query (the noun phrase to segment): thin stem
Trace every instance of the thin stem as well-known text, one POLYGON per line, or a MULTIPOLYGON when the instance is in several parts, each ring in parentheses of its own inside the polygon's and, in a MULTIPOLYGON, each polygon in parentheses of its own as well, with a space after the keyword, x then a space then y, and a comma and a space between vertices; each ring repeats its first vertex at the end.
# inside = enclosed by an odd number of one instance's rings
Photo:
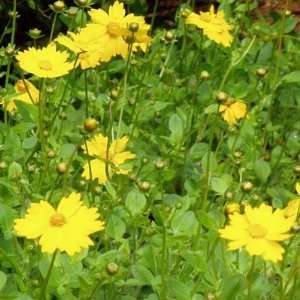
MULTIPOLYGON (((131 43, 129 46, 129 51, 126 66, 124 77, 123 94, 123 96, 121 100, 121 107, 118 124, 117 135, 117 139, 119 139, 121 130, 121 126, 123 117, 124 109, 127 93, 127 87, 129 70, 130 60, 131 60, 132 48, 133 44, 131 43)), ((133 39, 131 40, 134 40, 134 36, 133 39)))
POLYGON ((84 72, 85 88, 85 99, 86 113, 86 117, 90 116, 89 115, 89 106, 88 91, 88 85, 87 74, 88 70, 85 70, 84 72))
POLYGON ((46 291, 49 281, 53 268, 54 264, 58 251, 57 249, 56 249, 52 256, 51 262, 45 279, 43 283, 40 295, 39 300, 41 300, 45 297, 46 293, 46 291))
POLYGON ((57 17, 58 14, 56 13, 54 13, 54 17, 52 23, 50 35, 49 40, 49 42, 51 42, 53 38, 55 26, 56 25, 57 17))
POLYGON ((153 32, 153 29, 157 13, 158 6, 159 2, 159 0, 155 0, 155 2, 152 14, 151 23, 151 32, 153 32))
POLYGON ((166 272, 167 268, 166 267, 167 255, 166 250, 167 252, 167 234, 166 229, 164 224, 163 228, 163 232, 162 249, 161 268, 161 288, 160 299, 163 300, 167 300, 166 287, 166 272))
POLYGON ((253 274, 255 267, 256 256, 253 256, 252 258, 250 270, 249 271, 247 277, 248 284, 247 289, 247 299, 250 300, 254 298, 251 298, 252 288, 253 284, 252 280, 253 274))

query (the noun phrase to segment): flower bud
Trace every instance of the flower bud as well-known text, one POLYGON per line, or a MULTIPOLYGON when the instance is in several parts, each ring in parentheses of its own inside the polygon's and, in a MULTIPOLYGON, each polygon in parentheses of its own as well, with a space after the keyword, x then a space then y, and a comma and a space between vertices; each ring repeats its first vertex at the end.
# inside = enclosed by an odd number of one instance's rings
POLYGON ((88 132, 93 132, 97 127, 98 123, 96 119, 94 118, 87 118, 84 122, 84 129, 88 132))
POLYGON ((49 150, 51 151, 48 151, 47 156, 49 158, 54 158, 55 156, 55 152, 53 150, 49 150))
POLYGON ((76 0, 74 1, 76 5, 80 7, 84 7, 88 6, 90 1, 88 0, 76 0))
POLYGON ((171 42, 174 38, 175 37, 173 33, 174 32, 168 31, 164 34, 166 35, 164 36, 166 41, 171 42))
POLYGON ((65 113, 64 111, 60 113, 59 116, 62 120, 68 119, 67 118, 67 116, 66 111, 65 113))
POLYGON ((132 33, 136 33, 139 29, 139 24, 135 22, 133 22, 129 24, 129 29, 132 33))
POLYGON ((147 181, 141 181, 143 182, 139 183, 139 186, 142 191, 147 192, 150 188, 151 186, 149 182, 147 181))
POLYGON ((15 49, 14 45, 9 44, 5 49, 5 52, 7 56, 13 56, 15 53, 15 49))
POLYGON ((113 89, 113 91, 112 89, 110 93, 111 97, 111 98, 116 99, 117 99, 118 95, 119 95, 119 91, 117 89, 113 89))
POLYGON ((7 167, 7 165, 5 161, 1 161, 0 164, 0 170, 5 170, 7 167))
POLYGON ((264 77, 266 75, 267 71, 266 69, 262 68, 258 68, 256 71, 256 75, 262 77, 264 77))
POLYGON ((64 11, 65 7, 65 5, 63 1, 55 1, 52 6, 51 4, 50 7, 55 13, 59 13, 64 11))
POLYGON ((27 169, 29 173, 33 173, 36 169, 35 165, 28 165, 27 169))
POLYGON ((188 9, 183 9, 181 12, 181 16, 184 18, 186 18, 190 15, 191 11, 188 9))
POLYGON ((74 6, 70 7, 67 11, 67 15, 72 18, 73 17, 75 17, 77 15, 78 9, 77 7, 72 7, 74 6))
POLYGON ((56 168, 57 172, 61 174, 63 174, 67 173, 68 169, 68 167, 67 163, 63 162, 62 162, 58 164, 56 168))
POLYGON ((208 80, 210 78, 210 74, 205 70, 201 72, 200 75, 200 79, 203 80, 208 80))
POLYGON ((293 166, 295 167, 293 168, 295 173, 300 173, 300 165, 295 165, 297 166, 293 166))
POLYGON ((157 162, 156 160, 155 167, 158 169, 163 169, 165 166, 165 162, 162 160, 158 160, 157 162))
POLYGON ((116 263, 112 262, 110 263, 108 263, 106 267, 106 270, 109 275, 114 275, 118 273, 119 269, 119 267, 116 263))
POLYGON ((242 152, 238 151, 235 151, 234 154, 233 154, 235 158, 241 158, 242 156, 242 152))
POLYGON ((144 163, 142 164, 146 164, 150 161, 149 160, 146 156, 145 158, 143 158, 142 162, 144 163))
POLYGON ((221 91, 217 93, 216 97, 218 101, 222 102, 226 101, 228 97, 226 93, 221 91))
POLYGON ((40 38, 41 36, 41 30, 37 28, 32 28, 34 29, 30 29, 28 33, 28 34, 31 38, 35 40, 40 38))
POLYGON ((249 181, 242 183, 242 189, 247 192, 248 192, 252 190, 254 186, 250 181, 249 181))

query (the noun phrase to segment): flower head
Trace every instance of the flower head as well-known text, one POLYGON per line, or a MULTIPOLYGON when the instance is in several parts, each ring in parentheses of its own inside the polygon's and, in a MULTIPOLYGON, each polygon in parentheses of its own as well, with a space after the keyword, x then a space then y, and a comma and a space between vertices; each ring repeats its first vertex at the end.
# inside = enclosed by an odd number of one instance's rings
POLYGON ((101 45, 101 49, 106 62, 108 60, 115 56, 120 55, 124 58, 126 58, 128 54, 128 44, 126 41, 129 35, 133 35, 134 39, 133 52, 137 49, 139 44, 142 50, 145 50, 145 45, 149 44, 150 39, 147 34, 150 26, 145 23, 144 17, 138 16, 131 14, 126 15, 123 3, 115 1, 113 5, 109 7, 108 13, 101 9, 91 9, 89 13, 92 23, 87 24, 87 26, 82 29, 82 34, 92 35, 97 43, 101 45), (135 34, 130 34, 129 27, 131 23, 136 23, 139 29, 135 34))
POLYGON ((226 22, 223 11, 219 10, 216 14, 214 10, 214 6, 211 6, 209 12, 201 12, 198 14, 192 12, 187 18, 186 21, 187 24, 192 24, 203 30, 204 35, 205 35, 210 39, 217 43, 222 45, 225 47, 229 47, 233 40, 233 38, 230 32, 232 26, 226 22))
POLYGON ((99 216, 96 208, 87 208, 80 200, 80 193, 71 193, 68 197, 64 197, 60 202, 57 209, 54 209, 48 202, 44 201, 37 203, 33 203, 28 210, 24 218, 16 219, 14 228, 18 236, 26 237, 28 239, 38 239, 43 252, 52 253, 56 250, 65 251, 70 255, 72 255, 93 244, 92 240, 89 237, 90 234, 104 229, 104 222, 98 220, 99 216))
POLYGON ((246 104, 238 100, 233 102, 229 101, 219 106, 219 110, 222 114, 223 119, 231 126, 233 126, 237 123, 239 119, 241 119, 245 117, 247 113, 247 108, 246 104))
POLYGON ((128 174, 128 170, 122 167, 125 161, 130 160, 135 158, 135 154, 125 150, 127 146, 128 140, 126 136, 119 139, 114 140, 108 148, 108 138, 103 136, 102 134, 99 134, 86 143, 86 147, 83 148, 86 154, 95 157, 90 162, 90 167, 89 163, 85 163, 84 168, 83 176, 87 179, 97 178, 100 184, 104 184, 113 173, 122 174, 128 174))
POLYGON ((15 87, 16 95, 10 96, 8 99, 7 107, 6 108, 9 112, 13 113, 16 109, 16 107, 15 100, 16 100, 31 104, 36 104, 39 100, 39 91, 30 81, 26 80, 18 80, 15 85, 15 87))
POLYGON ((256 255, 261 256, 266 260, 276 262, 282 259, 282 255, 284 251, 283 247, 278 242, 288 239, 291 236, 288 233, 294 223, 290 220, 284 217, 281 210, 273 211, 272 207, 268 205, 262 204, 258 207, 253 209, 251 206, 245 206, 245 214, 236 213, 229 215, 230 223, 223 229, 219 229, 220 236, 224 239, 230 240, 228 245, 230 250, 235 250, 245 246, 248 253, 252 256, 256 255))
POLYGON ((77 64, 79 64, 82 69, 95 68, 99 64, 101 60, 103 60, 102 56, 101 48, 94 40, 93 36, 87 32, 84 33, 80 32, 76 34, 69 32, 68 35, 61 35, 57 37, 55 41, 60 44, 64 46, 74 53, 74 54, 78 55, 77 60, 77 64))
POLYGON ((68 52, 61 52, 56 50, 56 46, 53 44, 49 44, 48 46, 40 49, 37 49, 32 47, 27 50, 18 53, 16 57, 18 61, 21 68, 25 71, 33 74, 41 78, 54 78, 62 76, 68 73, 73 67, 73 63, 67 62, 68 56, 68 52))

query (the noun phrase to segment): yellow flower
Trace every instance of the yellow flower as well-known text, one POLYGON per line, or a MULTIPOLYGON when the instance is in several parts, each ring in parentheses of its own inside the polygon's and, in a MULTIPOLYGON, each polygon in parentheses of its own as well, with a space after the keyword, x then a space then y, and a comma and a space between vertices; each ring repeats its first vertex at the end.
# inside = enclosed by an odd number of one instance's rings
MULTIPOLYGON (((101 48, 105 62, 115 56, 120 55, 124 58, 126 58, 128 54, 128 43, 125 41, 129 34, 129 25, 132 23, 136 23, 139 29, 135 34, 134 32, 135 43, 140 44, 140 48, 144 50, 146 44, 147 46, 150 40, 147 35, 147 31, 150 29, 149 25, 145 24, 144 17, 138 16, 131 14, 126 15, 123 3, 115 1, 113 5, 109 7, 109 12, 107 13, 101 9, 91 9, 89 13, 92 23, 87 24, 87 26, 82 29, 82 34, 93 36, 97 44, 101 45, 101 48)), ((133 50, 135 50, 138 45, 135 45, 133 50)))
POLYGON ((223 11, 218 11, 216 14, 212 5, 209 12, 201 12, 198 14, 192 12, 186 19, 186 23, 195 25, 199 28, 203 30, 203 34, 207 36, 210 39, 219 44, 221 44, 225 47, 228 47, 232 44, 233 38, 230 32, 232 26, 226 22, 223 11))
POLYGON ((71 193, 68 197, 64 197, 60 202, 57 209, 54 209, 48 202, 44 201, 37 203, 33 203, 28 210, 24 218, 16 219, 14 228, 18 236, 26 237, 28 239, 38 239, 43 252, 52 253, 56 250, 65 251, 71 256, 94 243, 90 238, 89 235, 93 233, 104 229, 104 222, 98 220, 99 216, 96 208, 87 208, 80 200, 80 193, 71 193))
POLYGON ((75 54, 78 55, 77 62, 80 65, 81 69, 95 68, 100 62, 102 60, 100 47, 95 42, 92 36, 87 34, 83 34, 80 32, 76 34, 70 32, 68 35, 70 36, 63 35, 59 36, 55 41, 60 44, 66 47, 75 54))
POLYGON ((54 78, 62 76, 68 73, 73 67, 73 63, 67 62, 68 56, 68 52, 61 52, 56 50, 56 46, 53 44, 49 44, 48 46, 40 49, 37 49, 32 47, 27 50, 18 53, 16 57, 18 61, 21 68, 25 71, 33 74, 41 78, 54 78))
POLYGON ((246 104, 238 100, 234 102, 228 102, 219 106, 219 112, 223 113, 222 114, 223 119, 231 126, 235 125, 238 121, 238 120, 243 118, 246 116, 247 112, 247 108, 246 104))
POLYGON ((85 153, 96 158, 90 160, 91 171, 89 167, 89 162, 85 163, 84 168, 83 176, 87 179, 91 179, 91 174, 93 179, 96 178, 100 184, 104 184, 109 178, 113 173, 120 174, 128 175, 128 170, 122 167, 125 161, 130 160, 135 158, 135 154, 125 150, 129 139, 125 136, 120 139, 114 140, 108 148, 108 138, 103 136, 102 134, 98 134, 93 138, 89 141, 87 141, 87 150, 83 146, 85 153))
POLYGON ((224 239, 230 240, 228 245, 229 250, 235 250, 244 246, 251 257, 255 255, 261 256, 266 260, 276 262, 282 259, 282 255, 284 251, 283 247, 277 242, 288 239, 290 236, 289 231, 293 225, 293 222, 282 215, 282 210, 273 211, 272 207, 268 205, 262 204, 257 208, 246 205, 244 214, 236 213, 229 215, 230 224, 219 230, 220 236, 224 239))
POLYGON ((295 187, 297 194, 300 195, 300 182, 296 182, 295 187))
POLYGON ((17 94, 10 97, 9 97, 7 105, 7 110, 12 113, 16 110, 16 107, 15 100, 18 100, 27 103, 31 104, 35 104, 38 102, 39 98, 39 91, 30 81, 26 80, 18 80, 15 85, 15 90, 17 94))
POLYGON ((300 199, 296 199, 289 201, 289 202, 286 208, 283 209, 284 217, 285 217, 290 220, 294 223, 295 223, 299 215, 300 211, 300 199))

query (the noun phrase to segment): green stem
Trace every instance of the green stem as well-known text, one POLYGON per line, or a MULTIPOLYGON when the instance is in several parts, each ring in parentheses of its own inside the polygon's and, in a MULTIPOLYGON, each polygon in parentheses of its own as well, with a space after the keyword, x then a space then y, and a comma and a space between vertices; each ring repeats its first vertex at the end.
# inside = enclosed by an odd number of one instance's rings
POLYGON ((56 249, 52 256, 51 262, 45 279, 43 283, 39 299, 40 300, 44 299, 46 294, 46 290, 48 285, 51 274, 53 269, 56 256, 57 256, 58 250, 56 249))
POLYGON ((167 263, 166 265, 167 259, 167 234, 166 229, 164 224, 163 226, 163 232, 162 249, 161 268, 161 288, 160 299, 163 300, 167 300, 166 287, 166 273, 167 267, 166 269, 167 263))
POLYGON ((57 19, 57 15, 59 14, 55 13, 54 12, 54 17, 52 22, 50 34, 49 38, 49 42, 51 42, 53 39, 54 31, 57 19))
MULTIPOLYGON (((129 70, 130 60, 131 60, 132 48, 133 44, 131 43, 129 46, 129 51, 126 66, 124 77, 123 94, 121 101, 121 107, 118 124, 117 133, 117 139, 119 139, 121 131, 121 126, 123 118, 124 108, 127 95, 127 87, 129 70)), ((134 40, 133 38, 132 40, 134 40)))
POLYGON ((86 115, 86 119, 89 115, 89 106, 88 91, 88 83, 87 74, 88 70, 85 70, 84 72, 85 88, 85 99, 86 115))
POLYGON ((151 23, 151 33, 153 32, 153 28, 155 21, 157 13, 158 8, 159 0, 155 0, 155 2, 152 14, 151 23))
POLYGON ((252 258, 251 265, 250 269, 247 275, 247 299, 250 300, 255 298, 252 297, 251 299, 251 297, 253 282, 252 280, 253 274, 255 267, 256 256, 253 256, 252 258))

